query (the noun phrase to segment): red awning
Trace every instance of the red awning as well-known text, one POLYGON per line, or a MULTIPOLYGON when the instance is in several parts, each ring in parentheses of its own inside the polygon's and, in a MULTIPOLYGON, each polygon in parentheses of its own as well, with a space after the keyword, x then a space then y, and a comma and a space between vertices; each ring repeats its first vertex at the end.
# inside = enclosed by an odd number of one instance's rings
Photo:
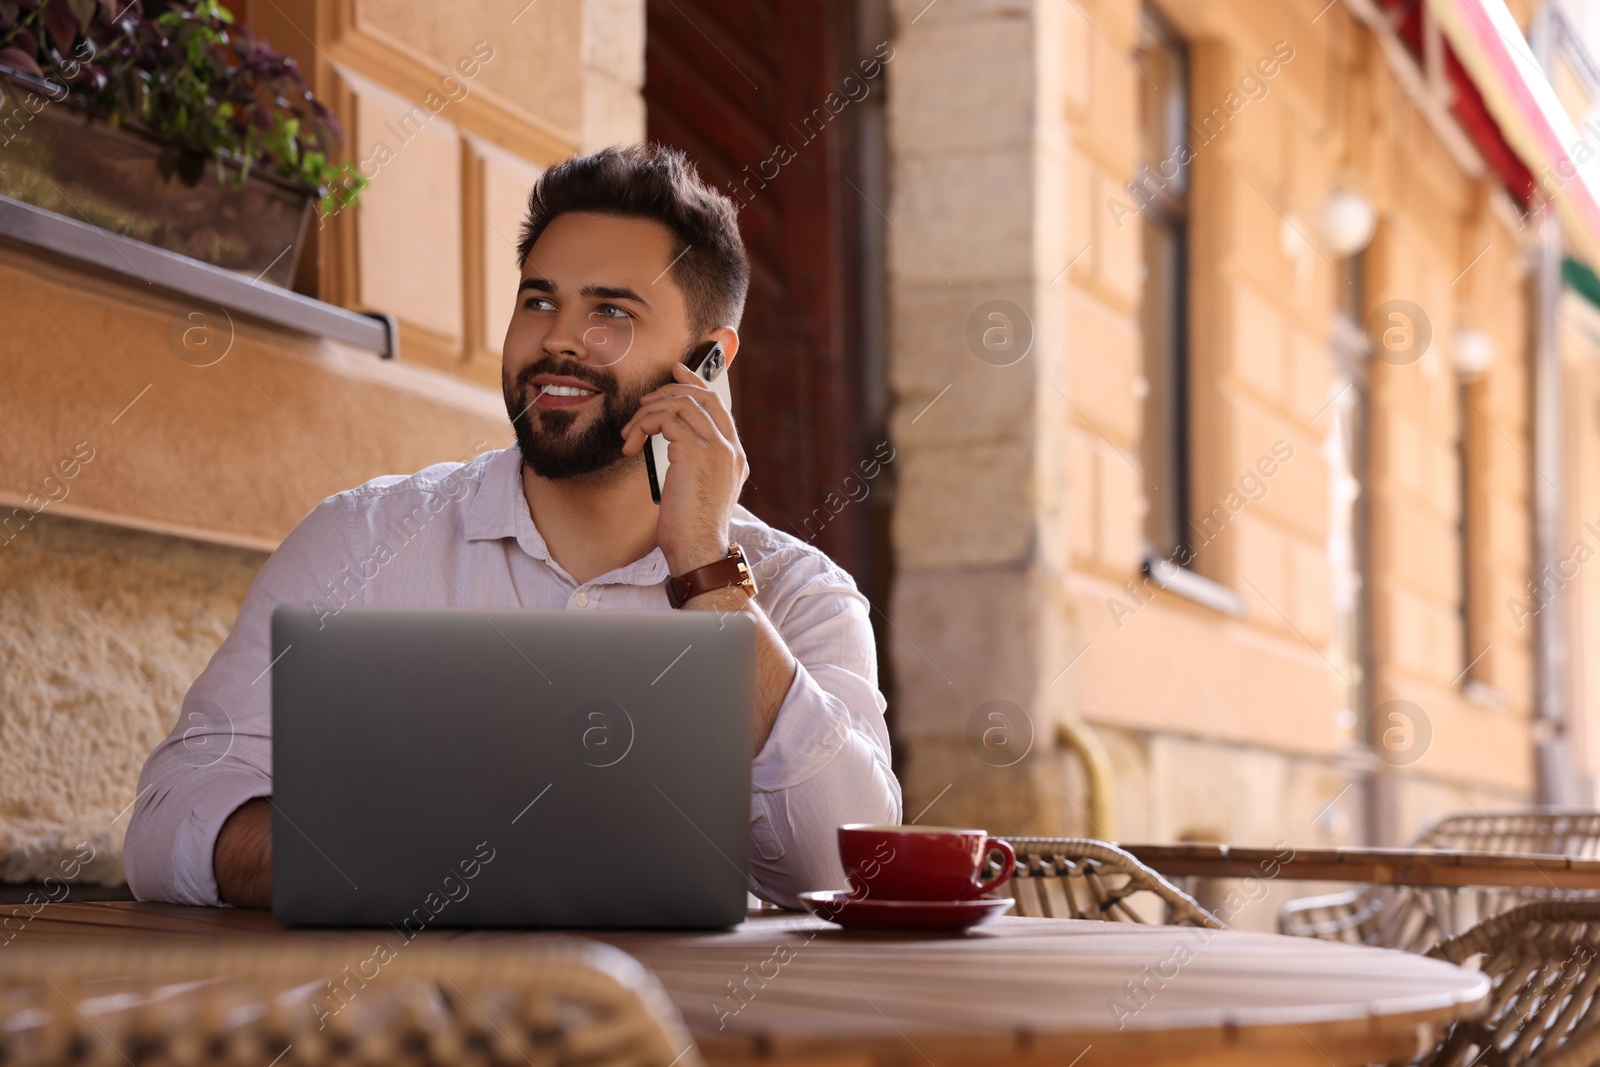
POLYGON ((1553 198, 1563 220, 1570 252, 1600 267, 1600 125, 1589 124, 1590 140, 1585 140, 1572 122, 1503 0, 1426 0, 1427 8, 1448 42, 1452 72, 1457 64, 1471 79, 1470 93, 1458 84, 1454 112, 1513 195, 1526 204, 1536 189, 1553 198), (1522 176, 1496 153, 1506 145, 1530 174, 1522 176), (1491 118, 1497 138, 1486 138, 1479 107, 1491 118))

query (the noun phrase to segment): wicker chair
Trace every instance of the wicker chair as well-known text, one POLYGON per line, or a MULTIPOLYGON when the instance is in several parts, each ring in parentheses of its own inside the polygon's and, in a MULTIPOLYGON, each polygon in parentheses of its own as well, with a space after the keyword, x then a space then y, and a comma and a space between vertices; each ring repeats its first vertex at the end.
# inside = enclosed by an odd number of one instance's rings
POLYGON ((1467 932, 1436 945, 1427 954, 1462 966, 1477 962, 1492 984, 1488 1008, 1481 1017, 1451 1023, 1438 1047, 1417 1062, 1422 1067, 1592 1067, 1600 1058, 1600 910, 1600 901, 1537 901, 1488 919, 1467 932))
POLYGON ((1016 872, 1004 888, 1016 901, 1014 914, 1032 917, 1071 918, 1146 923, 1154 921, 1219 929, 1224 925, 1188 895, 1128 852, 1099 840, 1069 838, 1005 837, 1017 855, 1016 872), (1158 921, 1133 906, 1129 900, 1142 892, 1151 907, 1162 913, 1158 921))
POLYGON ((660 1067, 703 1063, 677 1013, 655 978, 622 950, 591 942, 556 937, 535 948, 469 940, 399 943, 377 932, 372 938, 282 942, 32 947, 15 944, 0 956, 0 1064, 20 1065, 223 1065, 246 1067, 310 1065, 405 1065, 409 1067, 562 1065, 660 1067), (386 957, 374 952, 374 942, 388 940, 386 957))
MULTIPOLYGON (((1587 892, 1530 889, 1410 887, 1369 887, 1290 901, 1280 913, 1279 926, 1283 933, 1421 952, 1487 918, 1534 899, 1584 897, 1587 892)), ((1415 847, 1511 854, 1534 853, 1592 857, 1600 853, 1600 812, 1547 809, 1490 814, 1452 815, 1440 821, 1415 841, 1415 847)))

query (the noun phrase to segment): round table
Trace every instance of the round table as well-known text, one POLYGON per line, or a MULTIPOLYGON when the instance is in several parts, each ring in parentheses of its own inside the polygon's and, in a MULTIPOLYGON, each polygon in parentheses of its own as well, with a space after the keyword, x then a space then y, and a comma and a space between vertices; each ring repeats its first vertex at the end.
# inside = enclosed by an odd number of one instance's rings
MULTIPOLYGON (((577 932, 625 950, 657 976, 706 1059, 713 1063, 826 1063, 923 1065, 994 1063, 1250 1065, 1334 1067, 1407 1059, 1434 1045, 1442 1025, 1480 1010, 1490 987, 1485 977, 1437 960, 1380 949, 1255 933, 1004 916, 963 935, 860 934, 793 912, 759 911, 732 931, 707 933, 577 932)), ((17 933, 14 941, 36 946, 237 940, 241 950, 266 952, 296 940, 346 939, 366 949, 392 932, 283 930, 266 912, 118 902, 46 905, 17 933)), ((438 944, 483 939, 534 944, 547 933, 429 929, 421 936, 438 944)))
POLYGON ((851 934, 815 918, 765 911, 725 934, 588 934, 625 950, 659 976, 708 1060, 731 1062, 801 1061, 818 1057, 887 1064, 1032 1061, 1102 1064, 1356 1065, 1410 1058, 1434 1045, 1441 1024, 1476 1012, 1489 990, 1487 978, 1437 960, 1380 949, 1255 933, 1086 921, 1002 917, 963 936, 851 934))

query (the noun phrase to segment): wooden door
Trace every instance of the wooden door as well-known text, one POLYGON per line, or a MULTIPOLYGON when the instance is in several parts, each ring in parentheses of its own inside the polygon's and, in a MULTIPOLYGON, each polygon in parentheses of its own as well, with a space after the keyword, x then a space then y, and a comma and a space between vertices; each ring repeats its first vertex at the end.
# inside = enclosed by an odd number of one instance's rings
POLYGON ((863 130, 882 90, 882 75, 866 80, 859 65, 873 57, 873 45, 860 46, 855 3, 838 0, 647 0, 646 99, 648 137, 686 150, 705 178, 739 203, 741 227, 752 263, 752 278, 732 380, 736 419, 753 468, 741 502, 765 521, 827 551, 873 597, 886 579, 882 536, 890 475, 881 462, 891 453, 883 432, 882 396, 866 350, 876 347, 863 331, 863 213, 875 211, 860 192, 873 184, 863 175, 863 130))

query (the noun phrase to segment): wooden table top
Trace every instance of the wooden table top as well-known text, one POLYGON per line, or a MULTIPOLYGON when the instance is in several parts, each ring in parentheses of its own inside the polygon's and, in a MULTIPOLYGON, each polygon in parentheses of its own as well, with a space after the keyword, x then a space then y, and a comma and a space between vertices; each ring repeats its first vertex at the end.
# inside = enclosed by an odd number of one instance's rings
POLYGON ((1246 847, 1227 844, 1124 844, 1120 846, 1165 876, 1266 877, 1316 881, 1342 881, 1388 885, 1460 887, 1499 887, 1600 890, 1600 859, 1529 853, 1497 853, 1409 848, 1348 848, 1246 847))
MULTIPOLYGON (((768 910, 723 933, 581 932, 629 952, 659 977, 706 1057, 714 1063, 826 1061, 911 1065, 1052 1060, 1066 1065, 1090 1049, 1082 1065, 1187 1063, 1351 1065, 1409 1058, 1433 1044, 1441 1024, 1479 1011, 1488 991, 1488 979, 1437 960, 1365 947, 1234 931, 1006 917, 958 936, 850 934, 812 917, 768 910)), ((267 944, 289 938, 346 938, 368 946, 389 931, 284 931, 266 912, 110 902, 45 906, 15 938, 36 946, 221 937, 267 944)), ((429 930, 423 938, 538 939, 540 933, 429 930)))

